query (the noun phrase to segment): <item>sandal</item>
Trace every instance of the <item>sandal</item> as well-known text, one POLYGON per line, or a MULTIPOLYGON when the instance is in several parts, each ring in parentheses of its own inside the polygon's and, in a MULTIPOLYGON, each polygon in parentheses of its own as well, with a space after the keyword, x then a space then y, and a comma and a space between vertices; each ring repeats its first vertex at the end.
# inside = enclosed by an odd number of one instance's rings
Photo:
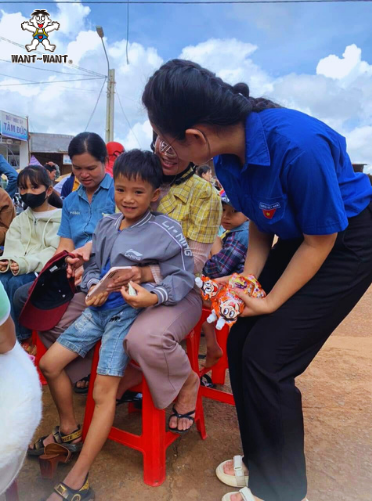
MULTIPOLYGON (((60 496, 67 501, 95 501, 95 494, 93 490, 89 486, 88 474, 84 483, 84 484, 80 489, 76 490, 72 489, 62 482, 54 487, 54 491, 60 496)), ((41 500, 46 501, 46 499, 41 500)))
POLYGON ((124 392, 124 394, 118 399, 116 399, 116 406, 118 406, 124 403, 129 403, 133 402, 136 409, 141 409, 142 407, 142 393, 135 392, 128 390, 124 392))
POLYGON ((89 386, 79 387, 76 385, 80 382, 89 383, 90 379, 90 375, 87 376, 82 378, 74 384, 74 392, 78 394, 87 394, 89 390, 89 386))
MULTIPOLYGON (((70 443, 75 440, 82 437, 82 430, 80 424, 77 429, 70 434, 65 435, 60 431, 60 427, 58 426, 55 427, 52 433, 53 434, 54 442, 58 444, 62 444, 68 449, 72 452, 78 452, 82 449, 83 443, 82 441, 77 443, 70 443)), ((30 456, 42 456, 45 452, 45 447, 43 443, 44 441, 49 435, 47 435, 40 438, 33 444, 33 448, 29 448, 26 453, 30 456)))
POLYGON ((169 417, 168 422, 168 426, 169 430, 175 433, 182 434, 187 433, 191 429, 195 422, 195 418, 190 415, 193 414, 197 411, 193 410, 183 414, 179 414, 176 410, 174 405, 172 408, 172 413, 169 417), (188 429, 184 430, 180 430, 177 428, 173 428, 169 426, 169 422, 172 417, 177 417, 177 419, 181 419, 184 418, 188 419, 193 422, 192 423, 190 427, 188 429))
POLYGON ((249 477, 244 471, 243 466, 242 455, 237 455, 233 457, 234 469, 234 475, 229 475, 224 472, 224 466, 229 460, 225 461, 218 465, 216 469, 216 475, 219 480, 225 484, 232 487, 243 487, 248 486, 249 477))
MULTIPOLYGON (((244 487, 244 488, 240 490, 237 492, 230 492, 224 495, 222 499, 222 501, 231 501, 231 496, 235 494, 240 493, 243 499, 243 501, 255 501, 255 500, 249 488, 248 487, 244 487)), ((305 501, 309 501, 306 497, 305 501)))
MULTIPOLYGON (((255 500, 249 488, 248 487, 244 487, 244 488, 238 491, 241 495, 243 499, 243 501, 255 501, 255 500)), ((222 501, 231 501, 231 496, 235 494, 237 494, 237 492, 229 492, 223 496, 222 501)))
POLYGON ((52 479, 54 476, 59 462, 67 464, 71 459, 72 453, 65 445, 54 443, 52 443, 45 446, 45 452, 43 455, 39 456, 39 460, 41 475, 42 478, 52 479))

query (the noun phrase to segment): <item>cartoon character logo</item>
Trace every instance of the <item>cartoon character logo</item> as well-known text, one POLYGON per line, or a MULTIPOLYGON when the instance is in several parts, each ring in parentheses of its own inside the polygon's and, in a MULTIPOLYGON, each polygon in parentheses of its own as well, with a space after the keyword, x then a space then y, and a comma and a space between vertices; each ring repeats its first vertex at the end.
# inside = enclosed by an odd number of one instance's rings
POLYGON ((240 313, 239 305, 238 302, 228 298, 220 303, 219 308, 221 317, 223 317, 226 321, 230 321, 230 322, 236 319, 240 313))
POLYGON ((45 50, 52 52, 56 49, 56 45, 52 45, 49 41, 49 33, 59 29, 60 25, 58 22, 53 22, 50 18, 50 14, 44 9, 40 9, 38 10, 34 10, 29 21, 24 21, 21 25, 22 30, 25 30, 33 33, 33 39, 31 44, 25 46, 28 52, 30 52, 36 49, 40 43, 44 46, 45 50))

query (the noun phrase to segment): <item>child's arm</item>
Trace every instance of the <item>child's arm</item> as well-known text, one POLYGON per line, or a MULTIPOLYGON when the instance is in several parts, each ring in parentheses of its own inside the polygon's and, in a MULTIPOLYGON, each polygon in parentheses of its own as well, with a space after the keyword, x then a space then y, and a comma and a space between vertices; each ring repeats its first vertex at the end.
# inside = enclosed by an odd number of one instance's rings
POLYGON ((166 251, 164 259, 159 262, 160 271, 163 278, 161 282, 155 285, 151 291, 157 295, 158 300, 158 304, 172 305, 176 304, 183 299, 194 286, 195 278, 193 272, 194 266, 194 262, 191 250, 187 247, 182 246, 177 240, 171 240, 166 251))
POLYGON ((247 253, 247 247, 240 243, 235 237, 233 233, 225 237, 221 251, 211 257, 205 264, 203 274, 211 278, 217 278, 230 275, 235 272, 244 261, 247 253))
POLYGON ((94 286, 99 282, 101 273, 101 264, 97 262, 96 253, 97 247, 97 243, 96 232, 98 232, 100 227, 99 223, 93 235, 92 242, 92 249, 89 260, 84 266, 84 271, 82 280, 80 286, 81 291, 86 293, 94 286))
POLYGON ((21 216, 17 216, 12 222, 6 235, 5 243, 4 248, 4 252, 0 259, 3 261, 8 261, 6 268, 4 266, 0 268, 0 273, 4 273, 8 271, 10 267, 11 260, 15 260, 15 256, 23 256, 25 252, 25 249, 22 243, 21 236, 22 230, 20 222, 21 222, 21 216))
POLYGON ((223 246, 221 238, 218 236, 217 236, 212 246, 210 254, 211 257, 217 254, 222 250, 223 246))
POLYGON ((18 255, 15 253, 11 259, 18 265, 18 268, 11 268, 11 270, 14 275, 23 274, 40 271, 53 256, 58 248, 60 238, 57 234, 59 222, 52 222, 45 235, 43 241, 44 248, 40 249, 37 253, 33 253, 18 255))

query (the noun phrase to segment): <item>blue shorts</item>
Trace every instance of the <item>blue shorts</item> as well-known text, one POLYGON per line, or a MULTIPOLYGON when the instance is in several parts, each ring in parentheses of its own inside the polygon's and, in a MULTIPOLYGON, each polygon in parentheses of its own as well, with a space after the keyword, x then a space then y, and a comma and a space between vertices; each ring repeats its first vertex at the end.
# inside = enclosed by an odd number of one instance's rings
POLYGON ((102 342, 99 355, 99 361, 97 369, 97 374, 121 377, 128 362, 128 357, 124 350, 123 342, 130 328, 140 311, 133 308, 126 304, 111 310, 94 310, 88 307, 76 321, 58 338, 57 342, 63 346, 84 358, 88 352, 92 349, 100 339, 102 342))

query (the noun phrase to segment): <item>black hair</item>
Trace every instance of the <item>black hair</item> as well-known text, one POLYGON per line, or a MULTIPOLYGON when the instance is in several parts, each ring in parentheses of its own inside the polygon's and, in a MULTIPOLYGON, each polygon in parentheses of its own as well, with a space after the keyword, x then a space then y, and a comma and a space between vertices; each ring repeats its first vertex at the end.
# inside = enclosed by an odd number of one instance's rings
POLYGON ((225 82, 210 71, 193 62, 179 59, 174 59, 161 66, 148 81, 143 92, 142 101, 147 110, 150 121, 163 133, 168 134, 179 140, 184 139, 186 130, 198 124, 202 124, 223 127, 237 124, 244 121, 252 111, 259 112, 269 108, 279 108, 279 105, 267 99, 250 97, 248 84, 240 83, 233 86, 225 82))
POLYGON ((32 17, 35 16, 40 15, 44 15, 50 17, 50 14, 44 9, 37 9, 36 11, 35 9, 31 15, 32 17))
POLYGON ((40 166, 29 165, 20 171, 17 180, 17 186, 22 189, 27 189, 27 179, 33 187, 45 186, 47 190, 52 184, 48 174, 44 167, 40 166))
POLYGON ((50 172, 52 172, 58 169, 57 168, 55 165, 46 164, 45 163, 44 168, 50 172))
POLYGON ((68 149, 68 155, 72 161, 73 156, 78 155, 85 153, 88 153, 92 156, 97 160, 104 164, 106 161, 108 155, 106 145, 102 138, 98 134, 91 132, 82 132, 73 138, 70 143, 68 149))
POLYGON ((113 169, 113 176, 115 180, 121 175, 130 179, 134 179, 139 178, 150 183, 155 190, 161 186, 163 178, 163 173, 160 159, 153 153, 149 151, 143 151, 138 149, 134 149, 127 152, 122 153, 115 161, 113 169))
POLYGON ((202 165, 197 167, 196 172, 199 177, 202 177, 204 173, 205 174, 211 171, 212 170, 210 166, 206 165, 202 165))

